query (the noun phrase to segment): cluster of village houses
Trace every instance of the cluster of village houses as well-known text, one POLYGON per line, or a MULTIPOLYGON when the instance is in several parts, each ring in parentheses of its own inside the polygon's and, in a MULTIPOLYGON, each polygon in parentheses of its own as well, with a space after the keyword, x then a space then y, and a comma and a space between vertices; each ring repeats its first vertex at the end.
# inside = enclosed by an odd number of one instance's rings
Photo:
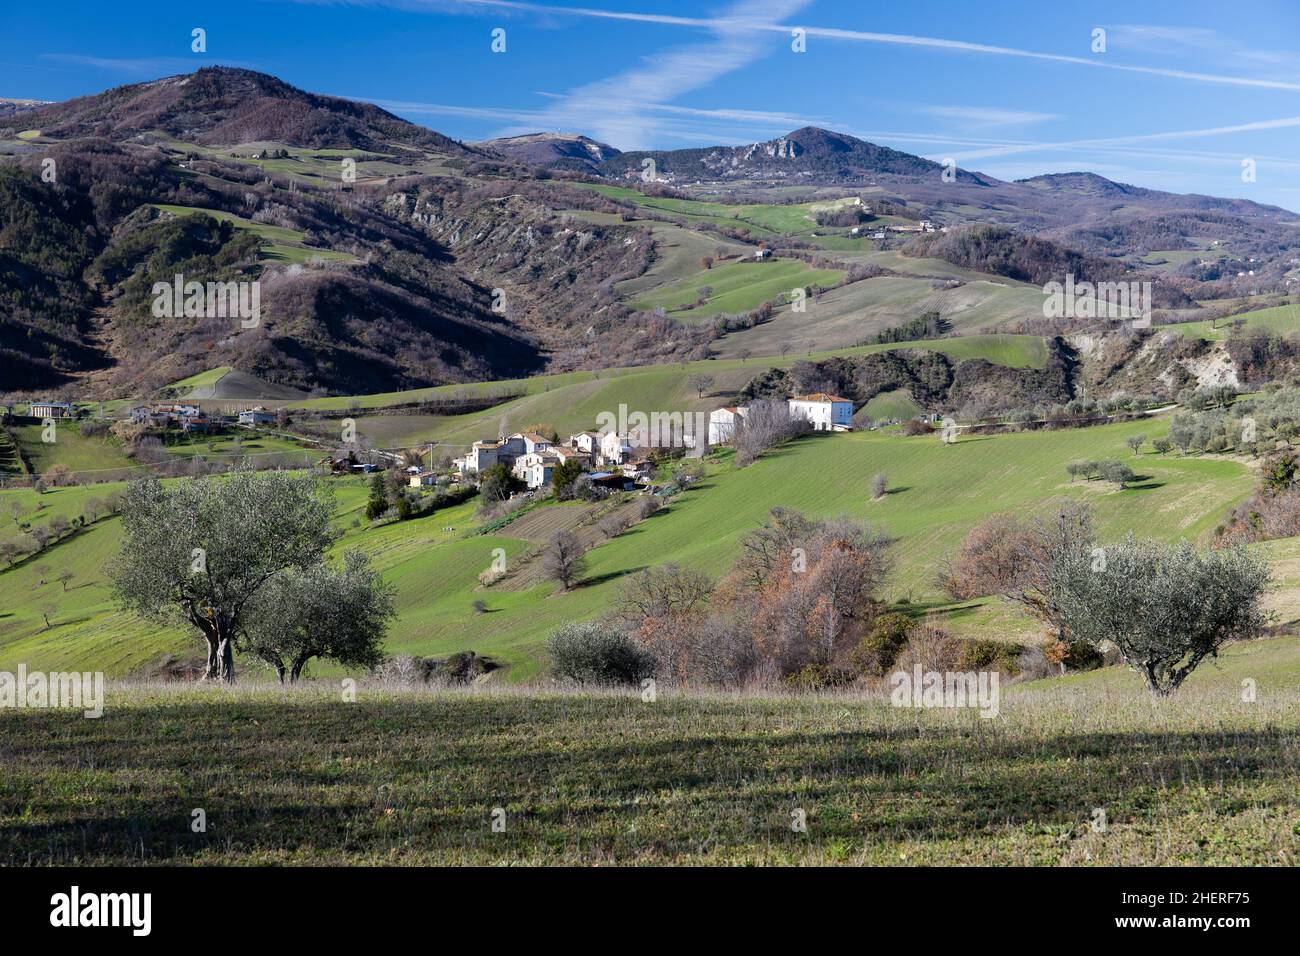
MULTIPOLYGON (((584 431, 569 437, 567 443, 554 442, 539 434, 523 432, 492 440, 475 441, 468 452, 451 463, 456 480, 478 475, 498 464, 504 464, 518 480, 535 490, 551 483, 553 470, 568 461, 578 461, 594 485, 622 490, 650 477, 655 467, 645 454, 664 442, 646 441, 634 431, 584 431)), ((229 426, 255 427, 273 424, 277 415, 260 406, 230 415, 208 415, 197 405, 172 403, 141 405, 129 409, 129 420, 150 426, 202 433, 229 426)), ((852 429, 853 403, 848 399, 820 392, 788 399, 791 416, 806 420, 815 431, 847 431, 852 429)), ((726 406, 712 410, 708 415, 707 442, 710 447, 729 443, 744 426, 749 410, 747 406, 726 406)), ((67 402, 32 402, 30 414, 38 418, 75 418, 76 408, 67 402)), ((434 486, 447 472, 413 467, 408 468, 410 487, 434 486)), ((353 458, 323 459, 335 471, 377 471, 377 464, 357 464, 353 458)), ((677 433, 684 447, 698 447, 697 432, 677 433)))
MULTIPOLYGON (((567 443, 553 442, 543 436, 532 433, 517 433, 500 439, 475 441, 468 453, 454 460, 452 466, 459 478, 480 474, 497 464, 505 464, 514 476, 533 490, 550 484, 553 470, 569 460, 576 460, 587 470, 592 483, 622 489, 653 474, 654 464, 645 457, 634 433, 612 431, 586 431, 570 436, 567 443)), ((791 416, 807 420, 815 431, 847 431, 852 429, 853 403, 848 399, 823 393, 817 393, 788 399, 791 416)), ((745 406, 727 406, 710 411, 708 422, 708 442, 709 446, 727 444, 743 426, 749 409, 745 406)), ((441 472, 429 470, 413 470, 409 480, 412 487, 435 484, 441 472)), ((683 436, 685 447, 695 447, 694 437, 688 433, 683 436)))
MULTIPOLYGON (((129 418, 136 423, 163 428, 178 428, 183 432, 206 433, 221 428, 236 425, 247 427, 255 427, 272 424, 276 421, 276 415, 260 406, 240 412, 236 415, 207 415, 197 405, 183 404, 136 405, 129 410, 129 418)), ((37 406, 33 405, 33 415, 37 406)))
MULTIPOLYGON (((198 405, 178 403, 139 404, 128 409, 128 418, 134 422, 160 428, 177 428, 186 432, 208 432, 219 428, 236 425, 248 427, 255 427, 275 424, 277 415, 260 405, 234 414, 208 415, 198 405)), ((29 403, 29 416, 38 419, 66 419, 78 417, 78 408, 74 403, 42 400, 29 403)))
MULTIPOLYGON (((477 475, 498 464, 505 464, 514 476, 533 490, 550 484, 554 469, 569 461, 579 461, 594 484, 621 489, 649 476, 654 470, 654 465, 643 457, 637 458, 626 434, 585 431, 570 437, 567 444, 552 441, 536 433, 517 433, 500 439, 475 441, 467 454, 454 460, 452 465, 458 477, 477 475)), ((410 486, 433 485, 442 472, 421 470, 410 475, 410 486)))

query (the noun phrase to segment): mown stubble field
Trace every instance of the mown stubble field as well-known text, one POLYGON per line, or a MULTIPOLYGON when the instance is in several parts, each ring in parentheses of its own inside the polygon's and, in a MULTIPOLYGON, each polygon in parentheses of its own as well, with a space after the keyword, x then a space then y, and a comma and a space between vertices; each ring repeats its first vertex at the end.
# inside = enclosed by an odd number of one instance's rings
POLYGON ((1210 682, 1162 702, 1106 682, 1051 682, 1004 690, 999 717, 982 720, 975 711, 895 709, 885 698, 661 694, 651 703, 636 693, 553 693, 534 690, 408 691, 360 690, 351 704, 328 682, 298 690, 150 685, 111 688, 106 713, 99 721, 57 711, 0 711, 0 864, 807 864, 946 865, 1231 864, 1294 865, 1300 852, 1300 693, 1273 690, 1245 703, 1232 683, 1210 682), (206 812, 206 832, 192 832, 195 808, 206 812), (806 831, 793 828, 796 810, 805 811, 806 831))

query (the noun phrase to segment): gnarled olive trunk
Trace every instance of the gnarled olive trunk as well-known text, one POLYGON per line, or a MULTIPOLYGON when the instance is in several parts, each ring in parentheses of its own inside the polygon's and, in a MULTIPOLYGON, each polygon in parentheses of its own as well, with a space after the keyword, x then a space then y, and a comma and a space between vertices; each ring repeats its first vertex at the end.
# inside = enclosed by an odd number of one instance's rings
POLYGON ((204 681, 218 681, 230 683, 234 681, 233 650, 233 631, 229 623, 221 619, 214 620, 208 617, 191 618, 204 635, 207 646, 207 659, 204 677, 204 681))
POLYGON ((218 646, 215 635, 205 632, 204 636, 207 644, 207 661, 204 676, 205 681, 217 680, 219 671, 218 654, 218 646))
POLYGON ((217 646, 218 666, 218 674, 216 679, 228 683, 234 683, 233 648, 233 635, 224 630, 220 632, 217 646))

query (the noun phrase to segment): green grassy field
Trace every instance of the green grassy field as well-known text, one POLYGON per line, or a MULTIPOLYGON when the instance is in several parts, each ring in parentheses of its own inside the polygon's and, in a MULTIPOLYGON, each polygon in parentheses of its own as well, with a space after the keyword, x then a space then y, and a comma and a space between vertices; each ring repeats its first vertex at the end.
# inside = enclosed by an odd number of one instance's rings
POLYGON ((664 308, 683 320, 700 320, 722 312, 737 313, 753 309, 765 302, 783 295, 790 296, 792 289, 836 285, 846 274, 838 270, 814 269, 797 260, 774 260, 762 262, 743 260, 724 263, 707 270, 700 270, 678 281, 666 284, 633 301, 633 308, 648 310, 664 308), (698 290, 706 285, 713 290, 703 305, 692 307, 699 297, 698 290))
POLYGON ((167 387, 179 397, 184 397, 190 392, 196 389, 212 388, 218 384, 222 378, 233 370, 231 366, 220 366, 196 374, 172 383, 167 387))
MULTIPOLYGON (((877 243, 862 236, 853 236, 848 227, 817 226, 817 214, 855 205, 854 197, 790 203, 734 203, 704 199, 680 199, 648 196, 628 187, 614 185, 581 183, 576 185, 615 199, 629 201, 655 214, 672 216, 677 222, 687 226, 706 224, 744 232, 754 241, 781 236, 798 237, 817 247, 831 251, 844 251, 862 254, 878 251, 877 243)), ((909 225, 909 221, 899 217, 882 215, 873 217, 861 227, 862 232, 889 225, 909 225)))
POLYGON ((833 355, 848 356, 893 349, 923 348, 941 352, 954 361, 979 358, 1010 367, 1043 367, 1047 357, 1045 341, 1035 336, 984 334, 952 338, 819 351, 797 348, 782 358, 718 359, 676 364, 560 374, 506 382, 446 386, 352 397, 335 397, 283 403, 291 409, 341 410, 355 407, 359 433, 382 447, 401 447, 438 441, 457 453, 473 441, 496 436, 501 426, 511 431, 539 423, 550 423, 563 435, 594 427, 599 412, 616 412, 621 402, 631 411, 706 411, 733 400, 749 381, 770 367, 787 367, 802 359, 823 359, 833 355), (378 409, 450 395, 491 394, 491 389, 523 390, 524 395, 481 411, 454 415, 419 414, 409 415, 366 414, 366 409, 378 409), (700 372, 714 377, 714 385, 701 397, 689 386, 690 377, 700 372))
POLYGON ((698 697, 491 692, 397 692, 362 686, 351 704, 327 682, 299 690, 160 686, 111 689, 101 719, 52 710, 0 711, 0 864, 515 864, 1182 865, 1294 865, 1300 843, 1300 717, 1294 639, 1230 648, 1216 668, 1202 667, 1172 701, 1149 700, 1131 674, 1111 670, 1005 688, 997 717, 983 720, 974 711, 914 710, 866 696, 765 697, 758 694, 698 697), (1264 657, 1289 652, 1290 669, 1272 680, 1261 671, 1264 657), (1260 677, 1258 701, 1243 703, 1239 687, 1245 677, 1260 677), (195 807, 206 813, 206 833, 191 830, 195 807))
POLYGON ((42 424, 11 426, 11 433, 30 463, 35 474, 42 475, 55 464, 62 464, 77 473, 101 474, 136 470, 137 466, 124 452, 119 441, 111 437, 83 437, 78 430, 78 423, 71 421, 57 421, 52 442, 43 441, 44 429, 42 424))
MULTIPOLYGON (((631 411, 707 411, 732 401, 752 378, 771 366, 787 366, 804 357, 797 350, 783 360, 717 360, 670 366, 649 366, 601 379, 581 379, 481 411, 456 415, 358 415, 358 432, 382 447, 408 446, 437 441, 458 452, 474 441, 495 436, 503 425, 509 433, 536 423, 549 423, 564 435, 595 427, 600 412, 616 412, 621 402, 631 411), (699 371, 712 375, 715 384, 701 396, 689 384, 690 377, 699 371)), ((905 348, 923 348, 943 353, 955 362, 979 357, 1007 367, 1043 367, 1047 352, 1042 339, 1026 336, 977 335, 930 341, 870 346, 840 350, 836 354, 851 355, 905 348)), ((806 355, 815 358, 825 354, 812 352, 806 355)))
POLYGON ((701 271, 700 261, 704 256, 717 257, 720 249, 727 256, 752 254, 752 248, 712 235, 685 228, 672 223, 639 219, 635 224, 648 229, 654 238, 656 258, 647 271, 640 276, 620 282, 615 286, 619 294, 633 299, 652 290, 687 279, 701 271))
POLYGON ((222 211, 203 208, 162 204, 152 204, 159 210, 179 216, 205 214, 219 220, 231 222, 238 228, 255 233, 268 244, 262 248, 262 257, 272 260, 296 263, 305 263, 314 259, 338 261, 355 261, 350 254, 306 246, 305 236, 301 231, 254 222, 245 218, 222 211))
POLYGON ((1300 305, 1292 304, 1247 312, 1213 322, 1207 320, 1179 323, 1158 327, 1159 330, 1172 330, 1188 336, 1213 341, 1219 341, 1227 338, 1233 321, 1243 319, 1248 329, 1260 328, 1275 333, 1286 333, 1300 331, 1300 305))
POLYGON ((903 389, 882 392, 866 404, 862 410, 872 421, 887 420, 902 421, 920 414, 924 411, 913 398, 909 390, 903 389))
POLYGON ((966 282, 952 289, 944 281, 916 276, 895 275, 875 277, 836 288, 808 300, 802 314, 781 306, 771 322, 730 333, 715 343, 716 354, 730 359, 744 349, 755 355, 776 354, 786 343, 808 343, 818 350, 849 348, 886 329, 897 326, 928 312, 938 312, 959 333, 968 334, 1016 320, 1030 320, 1041 316, 1042 296, 1039 290, 984 280, 966 282))
MULTIPOLYGON (((509 524, 495 535, 475 535, 472 501, 421 520, 372 528, 360 518, 366 492, 360 477, 335 480, 343 547, 358 546, 373 554, 378 567, 397 587, 398 618, 387 645, 392 652, 434 655, 474 649, 510 666, 503 679, 515 682, 537 676, 545 666, 541 646, 551 630, 568 621, 599 616, 615 601, 621 582, 636 570, 672 561, 720 575, 737 555, 738 541, 779 504, 824 517, 842 513, 881 526, 896 537, 896 568, 884 596, 934 607, 956 634, 1034 640, 1034 627, 996 600, 946 607, 935 583, 936 569, 974 524, 993 511, 1028 513, 1063 495, 1093 503, 1102 541, 1116 540, 1129 531, 1163 540, 1206 538, 1232 505, 1248 496, 1254 482, 1244 463, 1206 458, 1130 457, 1123 440, 1136 432, 1157 437, 1165 422, 1154 419, 1078 430, 967 437, 949 446, 933 437, 907 438, 885 432, 806 437, 745 469, 736 471, 725 456, 708 477, 651 518, 589 552, 586 583, 564 594, 547 583, 519 590, 481 587, 476 577, 492 563, 494 548, 503 547, 512 563, 534 545, 513 536, 509 524), (1122 492, 1100 482, 1070 481, 1063 469, 1068 460, 1125 458, 1141 478, 1122 492), (886 473, 892 490, 884 499, 872 502, 869 485, 876 472, 886 473), (483 599, 489 613, 476 613, 471 603, 483 599)), ((161 632, 114 609, 104 568, 117 548, 118 522, 112 518, 0 575, 0 667, 21 661, 48 666, 94 666, 118 675, 148 665, 163 653, 193 653, 196 643, 180 631, 161 632), (66 597, 43 565, 56 569, 69 561, 78 578, 66 597), (56 609, 47 630, 40 608, 47 603, 56 609)), ((91 489, 73 488, 53 491, 41 500, 75 515, 91 489)), ((32 509, 37 499, 31 491, 0 491, 0 520, 12 495, 32 509)))
MULTIPOLYGON (((11 432, 37 475, 44 475, 55 464, 63 464, 81 481, 100 481, 125 478, 152 470, 148 466, 127 456, 119 440, 111 436, 81 436, 75 422, 58 423, 54 442, 43 441, 43 426, 38 424, 11 426, 11 432)), ((313 463, 321 457, 321 452, 288 439, 241 430, 232 429, 219 434, 202 434, 182 435, 173 431, 161 450, 172 457, 184 459, 200 457, 214 461, 233 460, 248 457, 255 462, 274 456, 296 455, 300 461, 313 463)))

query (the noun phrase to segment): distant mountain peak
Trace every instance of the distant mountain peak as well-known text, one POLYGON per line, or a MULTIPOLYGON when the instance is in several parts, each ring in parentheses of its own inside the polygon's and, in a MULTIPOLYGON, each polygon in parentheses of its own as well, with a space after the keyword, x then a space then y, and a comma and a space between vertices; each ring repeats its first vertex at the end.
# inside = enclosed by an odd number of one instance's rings
POLYGON ((873 144, 849 135, 813 126, 807 126, 769 140, 736 146, 718 146, 665 151, 641 151, 624 153, 602 165, 601 174, 625 178, 640 172, 642 159, 649 157, 655 159, 657 174, 671 182, 753 179, 804 182, 863 183, 881 175, 916 177, 934 173, 941 168, 938 164, 911 154, 873 144))
POLYGON ((467 150, 443 135, 405 121, 371 104, 307 92, 273 76, 243 68, 211 66, 193 72, 117 87, 102 93, 54 104, 23 118, 23 122, 39 122, 44 134, 60 139, 94 136, 120 141, 143 131, 162 131, 184 141, 208 145, 234 145, 251 142, 268 141, 309 148, 370 148, 393 142, 456 154, 467 150))
POLYGON ((583 135, 563 132, 537 132, 483 141, 472 144, 477 148, 487 150, 522 164, 557 168, 573 168, 591 172, 602 163, 620 154, 618 149, 583 135))
POLYGON ((1116 182, 1093 172, 1081 171, 1045 174, 1016 181, 1020 184, 1056 192, 1065 192, 1102 197, 1119 197, 1148 195, 1154 191, 1116 182))

